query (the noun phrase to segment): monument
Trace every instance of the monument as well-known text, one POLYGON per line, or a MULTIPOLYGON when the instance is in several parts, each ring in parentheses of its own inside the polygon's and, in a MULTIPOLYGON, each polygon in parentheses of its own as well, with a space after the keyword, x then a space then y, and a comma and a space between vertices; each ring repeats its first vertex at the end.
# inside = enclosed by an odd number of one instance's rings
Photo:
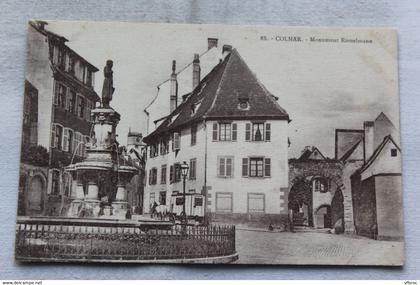
POLYGON ((113 73, 112 68, 113 64, 112 60, 108 60, 104 69, 104 80, 101 104, 90 112, 93 123, 93 130, 91 134, 91 140, 86 145, 87 157, 81 162, 69 165, 65 170, 72 174, 71 197, 71 202, 68 213, 69 217, 100 217, 125 219, 129 206, 127 200, 127 194, 126 185, 131 179, 137 171, 136 167, 127 164, 123 157, 120 156, 119 149, 119 144, 116 138, 116 128, 120 120, 120 114, 110 106, 115 88, 113 86, 113 73))

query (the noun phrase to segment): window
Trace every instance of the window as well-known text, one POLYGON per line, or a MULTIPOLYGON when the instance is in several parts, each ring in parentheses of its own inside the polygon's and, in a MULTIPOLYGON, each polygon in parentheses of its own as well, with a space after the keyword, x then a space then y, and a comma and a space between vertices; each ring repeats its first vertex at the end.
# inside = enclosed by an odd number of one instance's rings
POLYGON ((150 156, 151 158, 155 157, 159 155, 159 143, 155 143, 151 145, 150 148, 150 156))
POLYGON ((245 133, 245 141, 270 141, 271 139, 271 124, 269 123, 262 123, 259 122, 255 123, 248 123, 246 124, 245 133))
POLYGON ((88 99, 86 99, 86 112, 85 116, 86 120, 90 121, 91 113, 92 105, 92 101, 88 99))
POLYGON ((157 184, 157 168, 153 168, 149 170, 149 185, 153 185, 157 184))
POLYGON ((261 193, 248 193, 248 213, 264 213, 265 211, 265 195, 261 193))
POLYGON ((159 204, 162 205, 166 205, 166 191, 160 191, 159 194, 159 204))
POLYGON ((391 155, 392 157, 396 157, 397 155, 397 150, 398 149, 395 148, 391 149, 391 155))
POLYGON ((218 141, 216 140, 223 141, 236 141, 237 139, 237 124, 235 123, 214 123, 213 126, 213 141, 218 141))
POLYGON ((249 159, 250 165, 249 176, 252 177, 263 177, 263 158, 251 158, 249 159))
POLYGON ((314 178, 312 183, 313 187, 313 189, 315 192, 326 193, 329 191, 330 181, 329 179, 318 177, 319 178, 314 178))
POLYGON ((196 178, 196 159, 191 159, 190 161, 189 178, 191 180, 197 179, 196 178))
POLYGON ((175 151, 180 149, 180 133, 175 132, 173 135, 173 152, 175 149, 175 151))
POLYGON ((233 157, 218 157, 218 176, 221 177, 227 177, 225 178, 233 177, 233 157))
POLYGON ((197 136, 197 125, 193 125, 191 128, 191 145, 195 145, 196 144, 197 136))
POLYGON ((216 195, 216 212, 224 212, 228 213, 232 212, 233 208, 233 195, 232 193, 224 192, 217 192, 216 195))
POLYGON ((54 195, 59 195, 60 193, 60 174, 59 170, 53 169, 51 172, 51 194, 54 195))
POLYGON ((64 69, 65 67, 65 53, 60 47, 58 50, 58 65, 59 67, 64 69))
POLYGON ((63 85, 61 84, 57 84, 55 100, 55 104, 60 107, 63 108, 67 107, 66 106, 66 90, 67 88, 63 85))
POLYGON ((63 141, 62 145, 63 147, 63 151, 66 151, 71 153, 73 148, 72 149, 73 139, 73 132, 72 130, 68 128, 64 128, 63 141))
POLYGON ((63 128, 62 126, 57 124, 53 124, 52 127, 52 147, 57 149, 62 150, 63 134, 63 128))
POLYGON ((93 86, 92 81, 92 73, 89 69, 86 74, 86 84, 90 87, 92 87, 93 86))
POLYGON ((269 158, 265 158, 264 161, 264 176, 266 177, 270 177, 271 175, 271 159, 269 158))
POLYGON ((189 193, 193 194, 197 192, 196 191, 195 189, 189 189, 188 192, 189 193))
POLYGON ((75 74, 75 61, 73 56, 69 55, 68 62, 68 72, 73 75, 75 74))
POLYGON ((76 97, 77 96, 75 91, 71 90, 69 90, 68 95, 68 99, 67 110, 72 113, 75 113, 76 97))
POLYGON ((263 141, 264 124, 262 123, 253 123, 252 126, 252 140, 255 141, 263 141))
POLYGON ((231 139, 231 124, 229 123, 220 123, 219 126, 219 140, 222 141, 230 141, 231 139))
POLYGON ((85 106, 85 98, 81 97, 83 96, 78 96, 78 103, 77 114, 80 118, 84 118, 85 106))
POLYGON ((83 135, 81 133, 77 132, 74 133, 73 147, 73 151, 74 151, 76 155, 81 156, 83 156, 83 146, 82 148, 83 140, 83 135))
POLYGON ((181 167, 180 163, 175 163, 174 166, 174 181, 177 182, 181 181, 181 167))
POLYGON ((161 168, 161 184, 166 184, 166 180, 167 168, 166 164, 164 165, 162 165, 161 168))
POLYGON ((174 181, 174 167, 172 164, 170 167, 170 183, 173 183, 174 181))
POLYGON ((203 197, 195 197, 194 202, 194 207, 198 207, 203 206, 203 197))

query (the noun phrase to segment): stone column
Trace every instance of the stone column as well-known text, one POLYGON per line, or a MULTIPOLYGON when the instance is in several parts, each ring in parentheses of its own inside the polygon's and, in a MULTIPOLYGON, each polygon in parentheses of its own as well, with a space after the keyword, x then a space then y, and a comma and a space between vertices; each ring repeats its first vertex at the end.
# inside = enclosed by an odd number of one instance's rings
POLYGON ((99 196, 98 198, 99 191, 98 186, 96 182, 92 180, 88 181, 87 193, 85 201, 87 207, 87 211, 94 217, 97 217, 99 213, 100 209, 100 205, 99 196))
POLYGON ((83 186, 82 182, 75 180, 73 180, 72 184, 72 188, 71 199, 72 199, 69 210, 68 215, 69 216, 73 217, 77 217, 79 213, 79 210, 84 202, 84 193, 83 186))
POLYGON ((119 218, 124 219, 128 209, 127 192, 125 183, 119 183, 117 186, 117 191, 115 200, 112 204, 113 210, 113 214, 114 216, 119 218))

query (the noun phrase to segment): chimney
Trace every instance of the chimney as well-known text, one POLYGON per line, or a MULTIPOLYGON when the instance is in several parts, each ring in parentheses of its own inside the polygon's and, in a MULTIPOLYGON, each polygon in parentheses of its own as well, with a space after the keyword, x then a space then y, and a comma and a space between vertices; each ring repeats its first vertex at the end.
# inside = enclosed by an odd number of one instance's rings
POLYGON ((199 85, 200 81, 200 76, 201 72, 200 63, 199 54, 194 54, 193 67, 192 82, 192 86, 193 90, 199 85))
POLYGON ((230 45, 223 45, 222 52, 222 56, 224 57, 229 54, 232 50, 232 46, 230 45))
POLYGON ((216 47, 217 49, 218 43, 218 39, 216 38, 208 38, 208 50, 209 50, 214 47, 216 47))
POLYGON ((177 95, 178 91, 176 69, 176 62, 174 59, 172 62, 172 72, 170 80, 170 113, 172 113, 177 107, 177 95))
POLYGON ((370 158, 374 151, 374 122, 372 121, 365 121, 364 124, 364 155, 365 161, 370 158))

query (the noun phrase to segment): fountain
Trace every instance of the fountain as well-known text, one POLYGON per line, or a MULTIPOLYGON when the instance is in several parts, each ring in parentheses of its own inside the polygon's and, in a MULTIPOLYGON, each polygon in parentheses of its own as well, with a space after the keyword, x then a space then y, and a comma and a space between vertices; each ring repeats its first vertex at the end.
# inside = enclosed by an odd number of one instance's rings
POLYGON ((113 80, 112 61, 108 60, 104 69, 104 82, 102 92, 102 98, 100 106, 91 111, 91 117, 93 121, 93 128, 92 139, 86 145, 86 149, 87 157, 81 162, 68 165, 65 170, 72 175, 71 196, 71 202, 68 213, 68 217, 101 217, 108 218, 125 219, 129 206, 127 200, 127 194, 126 185, 136 173, 138 171, 136 167, 123 164, 124 160, 119 155, 118 143, 116 139, 116 128, 120 119, 120 114, 113 109, 110 105, 114 91, 113 80))

